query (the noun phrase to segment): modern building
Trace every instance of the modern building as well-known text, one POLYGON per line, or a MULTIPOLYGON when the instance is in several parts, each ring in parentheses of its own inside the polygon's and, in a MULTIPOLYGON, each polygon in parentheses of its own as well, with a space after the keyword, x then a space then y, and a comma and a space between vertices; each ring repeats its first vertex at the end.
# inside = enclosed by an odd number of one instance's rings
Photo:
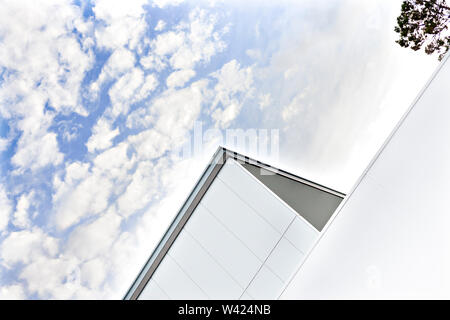
POLYGON ((367 168, 322 232, 319 240, 280 298, 285 299, 434 299, 450 299, 450 65, 447 55, 367 168))
POLYGON ((321 231, 343 199, 344 194, 220 147, 185 203, 125 297, 127 299, 276 299, 283 290, 319 236, 321 231))
POLYGON ((127 299, 339 299, 450 298, 450 67, 447 56, 443 61, 366 169, 349 194, 345 196, 341 193, 220 148, 187 201, 126 296, 127 299))

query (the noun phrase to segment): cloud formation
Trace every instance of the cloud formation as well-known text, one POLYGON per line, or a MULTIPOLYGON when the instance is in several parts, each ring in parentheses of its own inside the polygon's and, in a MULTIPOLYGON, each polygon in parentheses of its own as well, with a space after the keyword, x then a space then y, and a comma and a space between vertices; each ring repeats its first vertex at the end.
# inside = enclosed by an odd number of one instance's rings
MULTIPOLYGON (((227 30, 218 25, 220 16, 212 10, 185 6, 187 14, 177 22, 152 21, 150 12, 153 8, 145 1, 121 2, 102 1, 84 2, 77 6, 69 2, 52 1, 32 7, 16 1, 6 2, 1 15, 0 36, 2 43, 0 50, 2 76, 0 92, 2 118, 9 126, 1 138, 1 150, 10 166, 6 171, 0 190, 0 271, 14 277, 3 277, 1 296, 11 298, 34 296, 41 298, 120 298, 175 212, 202 166, 193 159, 175 159, 172 151, 183 146, 194 124, 202 115, 209 117, 208 105, 213 104, 213 97, 220 94, 224 109, 230 103, 241 104, 234 89, 227 93, 220 75, 213 71, 199 72, 195 68, 208 66, 213 57, 227 48, 223 38, 227 30), (188 182, 174 184, 173 178, 189 176, 188 182), (159 33, 153 36, 152 27, 159 33)), ((174 9, 181 1, 152 3, 159 8, 174 9)), ((239 113, 236 109, 226 120, 229 124, 239 113)), ((232 72, 239 72, 239 65, 234 60, 232 72)), ((210 67, 221 70, 222 63, 210 67)))
POLYGON ((385 38, 394 12, 388 4, 366 6, 356 1, 321 3, 306 1, 300 5, 282 3, 277 11, 269 3, 238 5, 226 2, 200 3, 173 1, 83 1, 79 4, 60 0, 32 3, 16 0, 3 2, 0 18, 0 150, 2 157, 0 187, 0 298, 17 299, 30 297, 68 299, 121 298, 183 202, 217 146, 217 135, 227 129, 274 128, 281 130, 284 164, 274 163, 325 184, 346 186, 358 172, 382 137, 376 132, 391 125, 404 107, 392 108, 414 94, 423 77, 407 71, 412 62, 425 73, 433 67, 422 58, 396 51, 391 45, 392 38, 385 38), (190 147, 192 128, 200 122, 211 135, 203 137, 201 152, 180 156, 180 151, 190 147))

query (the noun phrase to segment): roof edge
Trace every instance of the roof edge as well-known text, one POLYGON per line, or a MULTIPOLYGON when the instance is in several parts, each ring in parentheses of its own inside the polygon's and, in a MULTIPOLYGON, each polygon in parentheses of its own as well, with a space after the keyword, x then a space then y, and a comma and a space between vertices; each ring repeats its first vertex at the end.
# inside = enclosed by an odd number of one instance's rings
POLYGON ((141 269, 137 276, 123 298, 125 300, 134 300, 138 298, 147 284, 153 274, 190 217, 228 158, 230 158, 257 166, 296 181, 343 198, 345 194, 312 181, 290 173, 226 148, 219 146, 211 159, 194 186, 189 195, 181 207, 166 231, 148 259, 141 269))
POLYGON ((220 146, 218 150, 222 150, 229 156, 236 160, 238 160, 260 167, 264 169, 283 176, 290 179, 310 186, 337 196, 343 198, 347 195, 346 194, 337 190, 328 187, 324 185, 320 184, 308 179, 302 177, 279 168, 275 167, 263 162, 249 157, 232 150, 220 146))

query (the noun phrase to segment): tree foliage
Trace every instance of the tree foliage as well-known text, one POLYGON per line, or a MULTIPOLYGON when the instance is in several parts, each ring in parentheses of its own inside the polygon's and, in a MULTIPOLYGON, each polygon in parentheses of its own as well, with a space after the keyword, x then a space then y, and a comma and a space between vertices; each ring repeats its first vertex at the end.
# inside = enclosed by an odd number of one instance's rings
POLYGON ((450 9, 445 0, 405 0, 402 4, 401 13, 397 18, 397 25, 394 30, 401 36, 396 42, 401 46, 417 51, 423 46, 427 54, 439 53, 439 60, 441 60, 450 47, 450 34, 448 29, 448 25, 450 18, 450 9))

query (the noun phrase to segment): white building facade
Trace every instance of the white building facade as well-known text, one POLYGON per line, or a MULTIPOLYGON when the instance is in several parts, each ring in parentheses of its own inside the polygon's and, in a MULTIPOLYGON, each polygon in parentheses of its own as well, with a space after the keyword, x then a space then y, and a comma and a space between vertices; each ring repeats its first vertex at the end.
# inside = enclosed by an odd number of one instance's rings
POLYGON ((343 194, 312 182, 271 167, 220 147, 209 166, 128 293, 126 299, 277 299, 317 239, 321 230, 343 198, 343 194))
POLYGON ((354 187, 325 227, 319 240, 280 297, 286 299, 450 299, 450 66, 447 56, 438 68, 354 187))
POLYGON ((125 299, 403 299, 450 298, 450 67, 447 56, 347 196, 338 192, 223 149, 219 150, 184 206, 127 294, 125 299))

